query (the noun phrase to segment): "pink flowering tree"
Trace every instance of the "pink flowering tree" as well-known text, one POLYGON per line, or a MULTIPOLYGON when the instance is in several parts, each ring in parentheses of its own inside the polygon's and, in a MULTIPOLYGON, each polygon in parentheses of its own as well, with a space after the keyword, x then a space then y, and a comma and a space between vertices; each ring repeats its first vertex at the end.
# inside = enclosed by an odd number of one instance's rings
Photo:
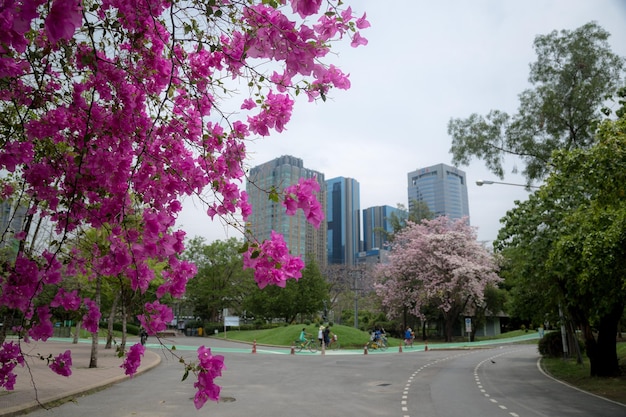
MULTIPOLYGON (((11 390, 14 382, 14 368, 24 363, 22 343, 52 337, 51 307, 85 311, 82 325, 95 332, 101 315, 98 301, 62 287, 63 279, 109 277, 125 280, 133 291, 144 293, 156 275, 150 265, 162 265, 156 300, 149 302, 138 319, 151 334, 161 331, 173 315, 162 296, 182 297, 187 281, 195 275, 195 266, 180 259, 185 233, 174 227, 185 196, 195 196, 205 203, 208 219, 219 217, 245 232, 245 222, 251 211, 244 188, 246 141, 284 131, 299 95, 309 101, 324 100, 332 88, 347 89, 350 85, 348 76, 325 60, 334 42, 345 41, 355 47, 368 43, 359 32, 369 26, 364 14, 358 15, 340 0, 193 0, 182 2, 159 0, 124 1, 120 0, 10 0, 0 3, 0 202, 10 208, 11 222, 0 230, 1 261, 0 278, 0 313, 9 319, 2 332, 9 328, 20 337, 17 342, 0 339, 0 387, 11 390), (80 241, 93 229, 104 240, 86 251, 80 241), (58 290, 51 303, 40 294, 58 290)), ((254 268, 258 285, 284 285, 285 280, 299 277, 303 263, 290 255, 281 236, 275 233, 268 241, 251 244, 245 256, 246 267, 254 268)), ((222 360, 201 347, 197 364, 188 367, 198 377, 196 407, 218 398, 219 390, 213 382, 223 366, 222 360)), ((313 184, 302 182, 282 195, 288 213, 301 208, 312 223, 319 226, 323 216, 313 184)), ((121 364, 130 376, 135 372, 144 350, 134 346, 121 364)), ((63 375, 71 375, 71 354, 66 352, 56 356, 52 370, 63 375)))
POLYGON ((475 230, 467 224, 467 219, 451 220, 444 216, 429 220, 424 220, 419 224, 411 223, 395 235, 388 264, 381 264, 376 271, 377 278, 376 291, 391 318, 399 315, 406 311, 425 320, 426 309, 434 307, 444 317, 446 341, 451 341, 453 326, 472 303, 480 304, 484 297, 485 288, 489 285, 494 285, 501 281, 496 272, 498 268, 493 257, 476 239, 475 230))

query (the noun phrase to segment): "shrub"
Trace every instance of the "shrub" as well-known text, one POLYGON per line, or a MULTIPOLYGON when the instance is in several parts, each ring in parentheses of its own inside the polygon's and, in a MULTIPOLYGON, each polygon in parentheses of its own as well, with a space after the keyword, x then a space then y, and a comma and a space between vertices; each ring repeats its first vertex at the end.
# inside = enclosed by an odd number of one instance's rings
POLYGON ((560 330, 553 332, 549 332, 544 335, 544 337, 539 340, 538 347, 539 352, 542 356, 555 357, 562 357, 563 353, 562 338, 560 330))

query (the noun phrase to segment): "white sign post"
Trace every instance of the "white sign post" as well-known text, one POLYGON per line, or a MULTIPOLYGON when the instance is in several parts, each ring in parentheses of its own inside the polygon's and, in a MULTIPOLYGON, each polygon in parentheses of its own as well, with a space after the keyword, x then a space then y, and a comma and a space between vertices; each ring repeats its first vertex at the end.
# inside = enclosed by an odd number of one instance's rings
POLYGON ((239 317, 237 316, 224 316, 224 337, 226 340, 226 331, 227 326, 235 326, 239 327, 240 326, 239 321, 239 317))
POLYGON ((468 335, 468 342, 471 342, 471 333, 472 329, 471 318, 465 318, 465 330, 468 335))

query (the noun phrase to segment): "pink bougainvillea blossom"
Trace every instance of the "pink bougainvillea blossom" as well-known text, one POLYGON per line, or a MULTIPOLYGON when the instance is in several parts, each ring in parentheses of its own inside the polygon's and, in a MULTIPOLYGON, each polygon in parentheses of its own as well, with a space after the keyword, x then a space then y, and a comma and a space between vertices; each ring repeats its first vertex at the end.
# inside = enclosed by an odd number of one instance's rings
POLYGON ((144 307, 145 314, 138 315, 137 317, 144 329, 151 335, 155 335, 157 332, 165 330, 167 328, 167 324, 173 320, 173 312, 169 306, 162 304, 158 301, 146 303, 144 307))
POLYGON ((53 325, 51 321, 52 314, 50 312, 48 306, 43 306, 36 308, 37 313, 37 317, 36 324, 29 329, 29 333, 30 337, 34 340, 38 340, 45 341, 49 338, 53 336, 53 325))
POLYGON ((284 189, 285 196, 283 202, 286 209, 286 214, 290 215, 294 215, 297 209, 302 209, 306 218, 314 227, 318 228, 324 218, 324 210, 314 194, 320 192, 320 186, 316 178, 306 179, 301 178, 298 183, 284 189))
POLYGON ((4 388, 9 391, 13 390, 16 380, 16 376, 13 371, 17 365, 24 366, 24 359, 19 344, 13 341, 5 342, 0 346, 0 388, 4 388))
POLYGON ((298 13, 302 18, 315 14, 319 11, 322 1, 323 0, 291 0, 292 9, 294 13, 298 13))
POLYGON ((125 374, 131 376, 135 375, 141 363, 141 358, 145 352, 145 347, 139 343, 132 345, 128 352, 125 359, 120 367, 125 370, 125 374))
POLYGON ((95 301, 88 298, 85 298, 83 302, 87 310, 82 319, 82 326, 88 331, 94 333, 98 332, 100 317, 101 319, 101 313, 98 306, 95 301))
POLYGON ((64 288, 59 288, 59 289, 55 297, 50 304, 51 307, 61 307, 68 311, 77 311, 81 304, 81 300, 78 294, 78 290, 74 290, 68 293, 64 288))
POLYGON ((67 40, 73 37, 75 29, 82 24, 82 9, 80 0, 53 0, 49 13, 45 21, 45 28, 49 41, 54 44, 61 39, 67 40))
POLYGON ((224 368, 225 370, 224 359, 222 355, 212 355, 211 349, 201 345, 198 349, 198 355, 199 363, 197 367, 198 380, 193 384, 197 391, 194 397, 194 405, 198 410, 205 404, 208 399, 215 401, 219 400, 220 387, 214 383, 215 378, 220 377, 224 368))
POLYGON ((55 358, 52 361, 49 365, 51 370, 59 375, 69 377, 72 373, 71 368, 72 364, 71 351, 67 349, 65 352, 60 354, 55 358))
POLYGON ((298 280, 301 276, 301 272, 304 267, 304 263, 299 257, 295 257, 291 255, 282 235, 272 230, 270 239, 257 246, 251 246, 248 251, 244 253, 244 268, 250 268, 254 270, 254 277, 260 289, 268 285, 276 285, 280 287, 285 287, 287 279, 293 278, 298 280))

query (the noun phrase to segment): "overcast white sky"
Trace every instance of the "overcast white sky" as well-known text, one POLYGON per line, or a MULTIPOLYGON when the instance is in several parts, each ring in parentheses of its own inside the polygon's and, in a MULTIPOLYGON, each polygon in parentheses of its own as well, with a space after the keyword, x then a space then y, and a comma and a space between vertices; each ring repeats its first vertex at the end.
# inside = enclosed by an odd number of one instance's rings
MULTIPOLYGON (((464 118, 473 113, 484 115, 494 108, 514 114, 518 107, 518 94, 531 86, 528 82, 529 64, 537 59, 532 46, 536 35, 564 29, 572 30, 594 20, 611 34, 610 43, 615 53, 626 57, 626 0, 476 0, 432 1, 410 0, 348 0, 359 17, 365 11, 372 27, 362 33, 369 41, 369 46, 356 48, 342 47, 335 62, 350 76, 352 87, 349 91, 333 90, 331 99, 317 105, 299 99, 286 132, 249 144, 250 157, 247 164, 254 166, 283 155, 292 155, 303 159, 305 167, 323 172, 327 179, 339 176, 354 178, 360 183, 362 209, 373 206, 407 204, 407 173, 421 167, 442 163, 451 164, 451 139, 446 132, 449 118, 464 118)), ((499 219, 514 206, 514 200, 526 200, 527 193, 523 187, 492 185, 478 187, 474 181, 481 179, 499 180, 485 169, 483 161, 475 160, 470 165, 458 167, 467 172, 471 223, 477 229, 479 240, 494 241, 500 226, 499 219)), ((190 237, 201 235, 210 241, 241 235, 217 222, 213 222, 189 200, 177 223, 190 237)), ((507 173, 505 182, 524 183, 522 176, 507 173)))

